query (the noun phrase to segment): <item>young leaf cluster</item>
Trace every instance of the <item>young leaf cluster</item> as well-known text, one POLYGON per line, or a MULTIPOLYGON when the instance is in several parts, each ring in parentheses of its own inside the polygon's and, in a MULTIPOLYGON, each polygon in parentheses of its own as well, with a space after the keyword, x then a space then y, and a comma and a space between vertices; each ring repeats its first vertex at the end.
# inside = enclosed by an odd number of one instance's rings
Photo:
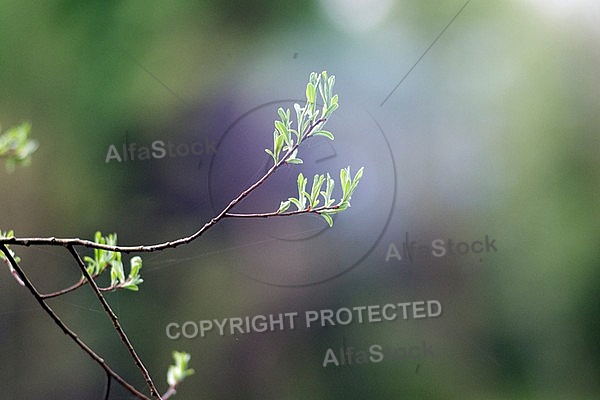
POLYGON ((31 126, 29 123, 22 123, 21 125, 10 129, 2 134, 0 134, 0 158, 5 158, 5 164, 7 172, 13 172, 16 165, 29 165, 31 162, 31 155, 38 149, 38 142, 28 138, 30 132, 31 126))
POLYGON ((195 373, 194 369, 188 368, 188 364, 191 358, 191 355, 185 352, 173 351, 172 355, 175 361, 175 365, 170 365, 167 372, 167 382, 170 388, 174 388, 180 383, 187 377, 195 373))
POLYGON ((303 160, 297 157, 297 147, 305 138, 313 136, 324 136, 331 140, 335 139, 332 133, 323 129, 327 120, 338 107, 338 96, 333 94, 334 76, 328 76, 326 70, 319 74, 314 72, 310 74, 309 81, 306 88, 306 104, 302 108, 298 103, 294 104, 296 115, 296 125, 292 123, 290 109, 285 110, 280 107, 277 111, 280 119, 274 122, 275 126, 273 133, 273 149, 265 149, 266 153, 270 155, 276 165, 283 161, 289 164, 302 164, 303 160), (319 111, 316 106, 317 91, 319 92, 323 106, 319 111))
POLYGON ((359 182, 363 175, 364 167, 361 167, 357 172, 353 179, 350 172, 350 166, 340 170, 340 178, 342 189, 342 198, 340 202, 340 212, 350 206, 351 197, 357 187, 359 182))
POLYGON ((331 228, 334 224, 331 215, 346 210, 350 205, 351 197, 357 186, 363 174, 364 167, 361 167, 352 179, 349 167, 340 170, 340 180, 342 191, 342 196, 340 201, 334 205, 335 201, 332 197, 335 182, 328 172, 326 175, 320 174, 315 174, 310 192, 307 191, 307 187, 308 179, 300 172, 297 179, 298 189, 298 198, 291 197, 287 200, 280 203, 278 213, 283 213, 287 211, 292 204, 296 207, 297 211, 308 211, 312 210, 322 216, 331 228), (323 191, 323 185, 325 185, 325 189, 323 191), (320 207, 321 199, 323 202, 320 207))
MULTIPOLYGON (((121 252, 115 252, 107 250, 94 248, 94 257, 85 256, 84 259, 87 264, 86 268, 90 275, 94 278, 102 274, 107 267, 111 267, 110 275, 111 279, 110 289, 122 288, 134 291, 139 291, 138 285, 144 282, 140 275, 140 270, 142 266, 142 259, 138 256, 132 257, 130 261, 130 272, 126 279, 122 260, 122 256, 121 252)), ((117 246, 117 237, 116 233, 103 237, 100 231, 97 231, 94 239, 95 243, 112 246, 117 246)))

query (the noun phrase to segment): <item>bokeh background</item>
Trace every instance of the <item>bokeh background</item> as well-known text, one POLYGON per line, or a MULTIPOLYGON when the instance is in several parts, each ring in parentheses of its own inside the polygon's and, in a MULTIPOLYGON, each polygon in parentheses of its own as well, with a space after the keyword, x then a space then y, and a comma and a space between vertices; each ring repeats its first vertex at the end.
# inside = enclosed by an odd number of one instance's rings
MULTIPOLYGON (((335 75, 341 107, 329 125, 337 141, 311 141, 300 155, 308 161, 300 168, 283 171, 259 193, 242 205, 244 211, 270 211, 294 192, 296 174, 367 167, 350 211, 337 216, 333 230, 323 230, 323 221, 311 217, 272 221, 225 221, 189 246, 145 256, 141 292, 116 292, 107 296, 160 388, 166 388, 165 375, 174 349, 190 352, 196 373, 177 389, 180 399, 354 399, 377 398, 471 399, 596 399, 600 393, 600 205, 600 45, 600 5, 592 0, 517 0, 494 2, 472 0, 394 92, 395 87, 460 10, 465 1, 402 0, 238 1, 52 1, 33 4, 3 0, 0 16, 0 120, 3 130, 30 120, 33 137, 41 143, 30 167, 0 173, 0 229, 15 229, 17 236, 93 237, 94 231, 118 232, 120 244, 158 243, 192 233, 264 169, 276 108, 302 98, 309 72, 325 70, 335 75), (171 323, 415 301, 440 300, 445 312, 437 318, 234 335, 168 339, 164 328, 171 323), (426 340, 436 357, 323 368, 326 351, 344 346, 363 350, 374 344, 412 346, 426 340), (391 242, 401 250, 406 237, 425 245, 436 239, 473 242, 487 236, 495 240, 497 251, 439 258, 386 259, 391 242), (106 161, 109 146, 132 142, 145 147, 156 141, 218 143, 216 153, 123 162, 106 161)), ((103 396, 103 371, 62 334, 6 269, 0 272, 0 392, 5 399, 91 399, 103 396)), ((85 288, 50 303, 62 317, 123 376, 142 389, 144 383, 89 290, 85 288)), ((80 278, 76 267, 63 249, 14 247, 24 267, 43 292, 61 289, 80 278)), ((126 391, 114 386, 110 399, 132 398, 126 391)))

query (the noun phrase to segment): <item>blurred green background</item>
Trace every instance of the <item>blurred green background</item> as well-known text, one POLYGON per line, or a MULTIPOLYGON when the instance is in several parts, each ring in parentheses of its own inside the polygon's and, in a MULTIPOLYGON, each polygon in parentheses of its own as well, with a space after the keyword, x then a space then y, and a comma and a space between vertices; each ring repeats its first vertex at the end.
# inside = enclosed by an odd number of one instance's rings
MULTIPOLYGON (((188 235, 215 214, 215 206, 228 199, 221 190, 244 187, 264 162, 262 148, 270 145, 275 108, 240 125, 234 122, 252 109, 277 100, 302 99, 309 72, 327 70, 335 75, 341 107, 330 127, 337 139, 328 168, 367 166, 365 176, 354 197, 352 211, 338 216, 334 228, 310 242, 280 240, 281 225, 227 221, 187 247, 144 256, 143 283, 140 293, 112 293, 107 296, 161 389, 173 349, 191 352, 196 374, 183 383, 176 399, 346 399, 389 398, 458 399, 597 399, 600 393, 600 205, 600 51, 600 5, 593 1, 471 1, 391 96, 386 98, 466 2, 460 1, 329 0, 292 2, 263 1, 85 1, 52 1, 33 4, 3 0, 0 16, 0 123, 3 130, 29 120, 39 147, 31 166, 0 174, 0 229, 14 229, 18 236, 93 237, 95 230, 119 233, 119 244, 157 243, 188 235), (405 302, 434 299, 443 303, 444 313, 437 318, 246 334, 170 340, 164 331, 168 323, 405 302), (425 340, 434 346, 435 358, 323 368, 325 352, 345 345, 364 349, 374 344, 412 346, 425 340), (436 238, 475 241, 487 236, 496 239, 497 252, 421 260, 385 260, 391 242, 400 249, 407 236, 425 245, 436 238), (172 143, 220 142, 216 154, 106 163, 108 146, 134 142, 147 146, 158 140, 172 143)), ((62 334, 6 269, 0 273, 0 394, 7 399, 101 399, 104 383, 103 371, 62 334)), ((51 302, 58 313, 118 371, 138 387, 145 385, 89 290, 85 288, 51 302)), ((13 247, 41 291, 59 290, 80 278, 76 267, 62 249, 13 247)), ((267 186, 265 200, 248 203, 269 212, 292 193, 293 185, 267 186)), ((111 399, 132 398, 126 391, 114 386, 111 399)), ((297 229, 305 228, 300 221, 288 222, 297 229)))

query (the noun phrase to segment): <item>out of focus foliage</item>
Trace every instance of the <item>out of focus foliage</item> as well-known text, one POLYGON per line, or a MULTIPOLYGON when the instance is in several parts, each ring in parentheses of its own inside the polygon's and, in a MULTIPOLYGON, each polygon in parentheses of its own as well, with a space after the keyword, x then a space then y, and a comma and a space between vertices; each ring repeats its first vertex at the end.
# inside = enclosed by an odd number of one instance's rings
POLYGON ((7 171, 12 173, 17 165, 29 165, 31 162, 31 156, 37 149, 39 145, 37 141, 29 138, 31 126, 29 123, 24 123, 19 126, 12 128, 3 133, 0 133, 0 159, 4 159, 7 171))

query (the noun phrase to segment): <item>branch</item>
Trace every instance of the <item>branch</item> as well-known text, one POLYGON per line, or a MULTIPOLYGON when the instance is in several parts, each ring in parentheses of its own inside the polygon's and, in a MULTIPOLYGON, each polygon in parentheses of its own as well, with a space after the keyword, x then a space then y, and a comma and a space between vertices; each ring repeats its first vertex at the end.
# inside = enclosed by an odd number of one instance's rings
POLYGON ((166 392, 162 395, 162 399, 165 400, 169 399, 172 396, 176 394, 175 386, 170 386, 166 392))
MULTIPOLYGON (((226 216, 231 209, 266 181, 279 167, 284 164, 287 157, 297 149, 301 141, 299 141, 289 149, 284 157, 270 168, 262 177, 232 200, 219 214, 208 222, 199 230, 191 236, 174 241, 152 246, 145 246, 129 247, 104 245, 93 242, 76 239, 58 239, 54 238, 38 239, 18 239, 14 243, 10 238, 0 239, 0 244, 4 247, 3 241, 13 244, 28 246, 34 244, 42 244, 66 247, 76 261, 86 280, 61 291, 49 294, 46 298, 55 297, 69 292, 83 286, 85 282, 89 283, 112 323, 119 336, 144 378, 152 396, 161 398, 150 375, 121 326, 117 317, 102 294, 100 289, 86 268, 84 263, 79 254, 74 248, 75 244, 87 247, 99 248, 114 251, 128 252, 133 251, 142 251, 151 252, 186 244, 194 240, 226 216)), ((302 137, 308 136, 315 127, 327 120, 322 118, 308 126, 302 137)), ((312 210, 303 210, 299 212, 276 213, 273 215, 291 215, 310 212, 318 212, 319 208, 312 210)), ((254 214, 254 216, 265 217, 270 213, 254 214)), ((231 214, 229 216, 241 216, 244 214, 231 214)), ((328 207, 320 207, 324 210, 328 207)), ((41 294, 37 294, 43 300, 41 294)))
POLYGON ((288 216, 311 213, 319 214, 322 213, 333 213, 339 211, 340 205, 336 205, 334 206, 328 206, 330 207, 323 206, 312 209, 310 207, 306 209, 302 210, 289 211, 285 212, 281 212, 255 213, 226 213, 224 217, 239 218, 264 218, 280 216, 288 216))
POLYGON ((106 384, 104 400, 109 400, 109 398, 111 387, 112 379, 111 377, 107 372, 106 376, 107 380, 106 384))
POLYGON ((74 291, 88 283, 96 296, 134 362, 144 378, 153 398, 164 400, 174 395, 177 384, 195 371, 186 368, 190 354, 174 352, 176 363, 169 371, 168 376, 169 387, 162 398, 157 390, 151 377, 120 324, 117 317, 101 292, 121 287, 137 290, 136 284, 143 282, 137 274, 141 265, 141 260, 134 265, 133 259, 129 281, 124 280, 120 253, 147 252, 155 252, 188 244, 199 237, 224 218, 264 218, 278 216, 289 216, 310 213, 321 215, 332 227, 333 221, 330 215, 344 210, 350 206, 350 198, 362 174, 362 167, 352 181, 349 176, 350 172, 349 167, 340 171, 343 194, 339 204, 333 205, 334 200, 330 198, 333 188, 334 182, 327 173, 327 184, 325 192, 319 192, 325 180, 324 175, 315 175, 311 194, 305 191, 306 181, 301 172, 298 177, 299 199, 291 198, 281 204, 278 211, 274 212, 246 214, 230 212, 233 208, 259 187, 284 164, 301 164, 302 160, 295 156, 302 141, 312 136, 324 136, 333 141, 333 134, 322 129, 332 112, 338 108, 338 96, 332 94, 332 88, 335 80, 334 76, 328 77, 324 70, 321 74, 311 73, 306 92, 307 96, 307 105, 303 108, 296 104, 298 130, 290 129, 290 110, 284 111, 280 108, 278 112, 282 120, 275 121, 274 142, 274 151, 264 150, 273 157, 274 163, 263 176, 240 193, 216 215, 191 235, 167 242, 152 245, 120 246, 116 245, 116 236, 108 242, 98 239, 93 241, 76 238, 14 238, 11 231, 5 236, 0 231, 0 251, 4 253, 17 278, 27 287, 38 302, 60 328, 103 368, 107 377, 105 400, 109 397, 112 379, 117 381, 138 398, 150 400, 147 396, 140 392, 109 368, 107 364, 70 329, 47 304, 46 300, 74 291), (20 260, 8 249, 8 245, 31 246, 54 246, 65 247, 74 259, 84 275, 79 282, 59 291, 41 295, 18 264, 20 260), (117 253, 116 265, 111 270, 111 286, 100 289, 94 279, 101 274, 105 267, 97 267, 98 260, 90 272, 75 247, 76 246, 103 250, 117 253), (324 104, 320 119, 318 113, 322 110, 315 111, 315 99, 317 87, 322 97, 324 104), (324 205, 317 208, 319 193, 324 197, 324 205), (291 201, 299 209, 295 211, 287 211, 291 201), (296 136, 296 142, 291 138, 292 131, 296 136), (324 89, 320 82, 320 78, 324 79, 324 89), (280 158, 282 150, 286 153, 280 158), (310 200, 307 207, 305 199, 310 200), (121 278, 114 278, 115 273, 121 278))
MULTIPOLYGON (((76 283, 64 289, 58 291, 40 295, 44 299, 49 299, 58 297, 76 290, 84 286, 88 281, 83 279, 76 283)), ((117 285, 112 285, 107 287, 99 287, 99 291, 104 292, 112 291, 120 287, 117 285)), ((98 278, 99 274, 91 275, 92 279, 98 278)))
POLYGON ((60 329, 68 336, 104 370, 107 375, 114 379, 133 395, 139 399, 148 400, 152 400, 136 389, 108 366, 105 361, 84 342, 64 323, 42 297, 22 269, 15 260, 5 244, 0 243, 0 249, 23 283, 31 293, 42 308, 51 318, 60 329))
POLYGON ((61 296, 62 295, 69 293, 85 285, 86 282, 84 280, 80 280, 80 281, 64 289, 58 291, 39 295, 44 299, 49 299, 61 296))
POLYGON ((87 270, 83 261, 72 245, 67 246, 68 250, 74 258, 86 279, 89 283, 95 294, 111 321, 121 340, 125 346, 137 367, 141 372, 150 390, 152 396, 157 396, 160 400, 160 395, 154 384, 153 380, 137 354, 126 334, 120 324, 117 317, 108 303, 102 294, 99 288, 87 270))
MULTIPOLYGON (((137 246, 114 246, 96 243, 92 241, 76 238, 66 238, 64 239, 52 237, 46 238, 20 238, 14 237, 4 238, 0 238, 0 244, 17 245, 28 247, 33 245, 48 246, 57 246, 69 248, 71 246, 81 246, 89 248, 93 248, 125 253, 142 252, 153 252, 176 247, 190 243, 199 237, 209 229, 216 224, 236 205, 253 191, 260 186, 280 167, 285 163, 286 158, 294 152, 299 146, 300 142, 293 145, 282 159, 271 167, 259 180, 242 192, 235 198, 219 213, 193 234, 176 240, 148 246, 141 245, 137 246)), ((306 139, 316 127, 325 123, 327 118, 321 118, 308 126, 302 137, 306 139)))
MULTIPOLYGON (((90 248, 95 248, 125 253, 136 252, 154 252, 190 243, 224 218, 234 216, 238 217, 247 216, 243 214, 229 214, 230 210, 266 181, 273 173, 285 163, 287 158, 299 147, 301 139, 287 151, 285 156, 271 167, 260 179, 243 191, 235 198, 219 213, 192 235, 173 241, 150 246, 114 246, 96 243, 88 240, 77 239, 37 238, 18 238, 14 237, 0 238, 0 249, 5 253, 9 252, 5 245, 20 245, 28 247, 34 245, 45 245, 65 247, 76 261, 86 279, 58 292, 42 295, 27 280, 28 287, 36 299, 62 329, 83 349, 111 375, 120 383, 137 396, 146 399, 146 397, 113 372, 93 350, 79 340, 75 333, 70 330, 50 308, 45 301, 46 299, 59 296, 82 287, 85 283, 89 283, 112 323, 119 336, 144 378, 152 396, 162 399, 151 377, 121 326, 116 316, 93 278, 87 270, 83 261, 73 246, 77 245, 90 248)), ((321 118, 308 126, 301 136, 304 140, 317 126, 326 123, 326 118, 321 118)), ((11 262, 21 279, 28 279, 13 258, 9 254, 11 262)), ((291 215, 310 212, 318 212, 314 210, 304 210, 300 212, 274 213, 274 215, 291 215)), ((170 387, 166 393, 169 397, 174 394, 174 387, 170 387)), ((254 214, 255 217, 266 217, 268 213, 263 214, 254 214)))

